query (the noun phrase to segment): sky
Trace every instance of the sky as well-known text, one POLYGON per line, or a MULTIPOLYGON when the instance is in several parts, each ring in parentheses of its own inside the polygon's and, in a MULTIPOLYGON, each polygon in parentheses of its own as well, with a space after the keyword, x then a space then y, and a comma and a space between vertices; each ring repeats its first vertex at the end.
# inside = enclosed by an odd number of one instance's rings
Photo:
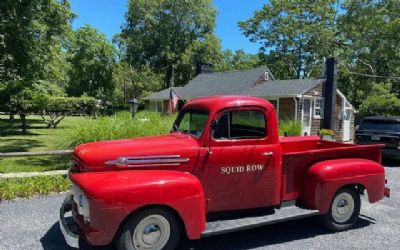
MULTIPOLYGON (((220 38, 223 49, 229 49, 233 50, 242 49, 249 53, 257 53, 259 48, 259 44, 250 42, 241 32, 237 25, 238 21, 242 21, 250 18, 255 10, 259 10, 266 1, 258 0, 214 0, 214 6, 218 12, 216 23, 216 35, 220 38)), ((120 32, 120 28, 124 20, 124 15, 127 9, 127 0, 70 0, 72 11, 78 16, 73 23, 74 30, 86 24, 89 24, 105 34, 110 41, 115 34, 120 32)))

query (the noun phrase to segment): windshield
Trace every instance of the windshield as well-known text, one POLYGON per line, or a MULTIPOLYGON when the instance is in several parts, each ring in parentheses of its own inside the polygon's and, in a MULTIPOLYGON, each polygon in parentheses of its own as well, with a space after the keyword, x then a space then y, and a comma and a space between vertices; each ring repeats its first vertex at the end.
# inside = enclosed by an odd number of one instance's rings
POLYGON ((189 134, 194 136, 198 138, 202 135, 206 122, 208 118, 209 112, 205 110, 199 109, 190 109, 186 110, 183 110, 179 115, 174 124, 173 129, 176 132, 181 132, 189 134))
POLYGON ((395 131, 399 131, 400 133, 400 124, 399 122, 391 121, 365 120, 360 124, 359 130, 380 130, 395 131))

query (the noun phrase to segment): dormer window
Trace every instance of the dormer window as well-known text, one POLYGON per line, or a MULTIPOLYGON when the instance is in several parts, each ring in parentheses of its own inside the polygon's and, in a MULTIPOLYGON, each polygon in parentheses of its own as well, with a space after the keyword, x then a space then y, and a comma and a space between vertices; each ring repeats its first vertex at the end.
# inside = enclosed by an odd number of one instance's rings
POLYGON ((269 80, 269 73, 268 72, 264 72, 264 79, 265 81, 269 80))

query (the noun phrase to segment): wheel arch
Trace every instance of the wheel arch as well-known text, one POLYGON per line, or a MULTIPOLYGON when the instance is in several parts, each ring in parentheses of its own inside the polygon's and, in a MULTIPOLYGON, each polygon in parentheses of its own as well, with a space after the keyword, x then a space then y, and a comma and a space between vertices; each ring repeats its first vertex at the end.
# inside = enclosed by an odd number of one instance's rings
POLYGON ((150 205, 145 205, 136 209, 135 210, 130 212, 122 221, 119 226, 117 231, 116 231, 115 235, 118 235, 121 231, 129 219, 136 214, 147 210, 154 209, 162 209, 170 212, 174 217, 177 221, 179 225, 182 232, 186 237, 187 235, 185 228, 185 224, 182 218, 177 210, 170 206, 163 204, 148 204, 150 205))
POLYGON ((304 183, 300 198, 301 203, 310 208, 317 209, 322 213, 326 213, 329 209, 330 203, 336 191, 346 186, 354 188, 362 195, 366 189, 368 194, 368 199, 370 203, 376 202, 383 198, 385 177, 384 168, 378 163, 369 160, 359 159, 338 159, 319 162, 311 166, 306 174, 304 183))

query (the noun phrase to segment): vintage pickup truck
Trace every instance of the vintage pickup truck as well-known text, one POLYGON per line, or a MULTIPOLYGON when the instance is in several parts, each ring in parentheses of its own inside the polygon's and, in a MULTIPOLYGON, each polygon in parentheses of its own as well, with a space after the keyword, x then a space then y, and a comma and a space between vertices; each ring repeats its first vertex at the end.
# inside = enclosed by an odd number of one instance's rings
POLYGON ((169 135, 99 142, 80 145, 75 149, 69 177, 73 185, 60 210, 60 226, 68 245, 79 248, 79 238, 83 238, 89 245, 106 245, 114 241, 118 249, 174 249, 182 236, 193 239, 314 215, 318 215, 325 226, 332 231, 342 231, 351 228, 357 220, 360 212, 360 195, 367 191, 369 203, 375 203, 391 193, 385 186, 386 181, 384 168, 380 163, 382 145, 354 145, 321 140, 316 136, 279 138, 277 117, 273 105, 264 99, 241 96, 221 96, 194 99, 186 104, 177 118, 169 135), (65 215, 72 210, 72 216, 65 215))

